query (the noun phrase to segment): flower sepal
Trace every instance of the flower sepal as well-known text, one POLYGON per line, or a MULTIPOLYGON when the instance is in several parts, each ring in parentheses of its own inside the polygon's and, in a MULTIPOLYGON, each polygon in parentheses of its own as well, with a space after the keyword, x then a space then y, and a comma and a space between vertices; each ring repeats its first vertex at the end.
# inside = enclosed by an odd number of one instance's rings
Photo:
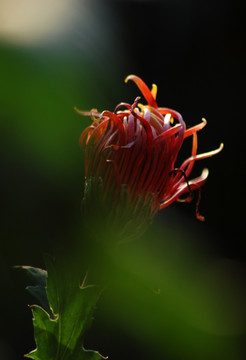
POLYGON ((159 208, 156 204, 156 194, 147 192, 133 197, 130 193, 126 184, 121 184, 118 190, 113 186, 109 191, 105 192, 105 187, 102 177, 96 178, 91 176, 85 180, 84 195, 82 202, 82 211, 87 229, 91 236, 96 240, 105 242, 106 245, 111 242, 120 243, 129 241, 139 237, 144 233, 151 224, 159 208))

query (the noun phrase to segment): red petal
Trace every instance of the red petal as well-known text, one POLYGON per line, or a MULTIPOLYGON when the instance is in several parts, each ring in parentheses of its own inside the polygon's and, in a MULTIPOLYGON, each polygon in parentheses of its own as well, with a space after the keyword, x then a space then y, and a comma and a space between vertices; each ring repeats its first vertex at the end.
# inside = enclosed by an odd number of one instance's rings
POLYGON ((154 107, 155 108, 159 107, 158 106, 156 102, 156 101, 147 85, 146 85, 142 79, 135 75, 129 75, 125 80, 125 82, 129 82, 127 81, 130 80, 134 81, 142 93, 146 100, 149 105, 154 107))
POLYGON ((118 117, 117 115, 111 112, 106 110, 105 112, 104 110, 101 116, 106 116, 110 118, 117 126, 119 131, 119 143, 120 145, 124 145, 125 143, 125 132, 124 127, 122 122, 118 117))

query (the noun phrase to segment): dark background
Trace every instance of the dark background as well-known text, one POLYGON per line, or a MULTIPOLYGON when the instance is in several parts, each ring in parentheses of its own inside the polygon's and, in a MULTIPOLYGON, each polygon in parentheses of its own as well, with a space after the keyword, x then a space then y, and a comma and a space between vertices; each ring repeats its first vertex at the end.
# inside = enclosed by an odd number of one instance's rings
POLYGON ((114 5, 115 15, 120 18, 119 34, 131 63, 129 71, 136 73, 143 77, 148 84, 155 82, 159 85, 158 96, 159 104, 176 109, 181 113, 188 126, 195 124, 203 117, 207 119, 208 125, 199 135, 199 147, 201 152, 218 147, 220 141, 225 143, 224 153, 197 166, 208 166, 211 170, 211 178, 206 186, 206 194, 202 201, 202 207, 209 217, 208 225, 218 234, 218 247, 229 256, 235 251, 237 256, 242 255, 243 238, 244 224, 244 213, 243 209, 244 189, 243 163, 244 151, 244 132, 241 128, 242 122, 243 89, 245 56, 245 26, 243 16, 243 10, 239 1, 202 1, 124 2, 120 1, 114 5))
MULTIPOLYGON (((1 85, 0 96, 1 140, 1 198, 2 210, 0 266, 1 295, 0 358, 6 360, 20 359, 35 346, 32 333, 31 313, 27 306, 34 300, 23 290, 28 282, 24 276, 11 267, 19 264, 44 267, 43 255, 80 237, 80 205, 83 189, 83 153, 78 146, 79 134, 90 121, 79 118, 73 111, 74 106, 83 109, 111 110, 121 101, 132 102, 139 93, 134 84, 124 84, 124 78, 131 73, 138 75, 150 86, 155 82, 158 86, 157 101, 159 105, 175 109, 181 113, 188 127, 199 123, 204 116, 209 124, 198 134, 199 152, 214 150, 222 141, 225 146, 220 155, 195 163, 194 176, 198 175, 204 167, 209 167, 210 174, 203 191, 200 211, 207 218, 205 223, 198 222, 194 217, 195 204, 175 204, 159 213, 145 237, 134 244, 126 245, 122 258, 114 260, 119 264, 111 290, 106 291, 99 303, 93 326, 87 338, 88 347, 96 348, 110 359, 221 359, 244 360, 246 323, 245 304, 245 194, 244 185, 245 125, 244 112, 245 24, 243 2, 228 0, 194 1, 165 0, 161 1, 75 1, 72 24, 61 36, 42 43, 28 44, 3 38, 0 44, 1 85), (152 282, 158 287, 163 281, 166 285, 166 297, 159 301, 155 312, 152 298, 146 289, 152 282), (206 308, 214 309, 210 319, 216 319, 215 324, 199 317, 206 308), (171 306, 173 299, 179 300, 184 299, 179 310, 171 306), (193 290, 197 297, 186 297, 186 285, 193 290), (197 306, 197 312, 192 313, 193 301, 197 306), (86 19, 82 15, 84 9, 89 9, 86 19), (162 300, 165 309, 160 313, 162 300)), ((189 141, 184 151, 189 154, 189 141)))

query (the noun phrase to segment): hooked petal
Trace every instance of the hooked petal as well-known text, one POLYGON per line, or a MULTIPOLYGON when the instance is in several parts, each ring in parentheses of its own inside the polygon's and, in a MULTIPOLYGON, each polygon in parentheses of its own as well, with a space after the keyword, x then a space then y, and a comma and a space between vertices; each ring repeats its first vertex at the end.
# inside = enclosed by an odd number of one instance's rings
MULTIPOLYGON (((148 87, 142 79, 135 75, 130 75, 126 77, 125 81, 127 84, 128 80, 130 80, 134 81, 142 93, 146 100, 148 104, 154 107, 154 108, 158 108, 155 98, 152 93, 148 87)), ((152 91, 155 92, 155 91, 156 90, 152 91)), ((155 96, 155 93, 154 94, 155 96)))
POLYGON ((200 176, 190 181, 189 182, 189 187, 187 183, 183 183, 172 196, 167 199, 164 199, 162 203, 161 201, 160 207, 160 210, 168 206, 176 200, 183 194, 187 193, 187 192, 199 189, 205 182, 208 176, 209 172, 207 168, 205 168, 200 176))
POLYGON ((184 139, 185 138, 191 135, 200 130, 206 126, 207 122, 205 118, 202 118, 202 122, 188 129, 187 128, 184 135, 184 139))
POLYGON ((209 152, 204 153, 197 155, 189 157, 188 159, 184 161, 180 168, 180 169, 184 170, 189 163, 196 160, 199 160, 207 158, 217 154, 223 150, 224 145, 222 142, 218 148, 209 152))

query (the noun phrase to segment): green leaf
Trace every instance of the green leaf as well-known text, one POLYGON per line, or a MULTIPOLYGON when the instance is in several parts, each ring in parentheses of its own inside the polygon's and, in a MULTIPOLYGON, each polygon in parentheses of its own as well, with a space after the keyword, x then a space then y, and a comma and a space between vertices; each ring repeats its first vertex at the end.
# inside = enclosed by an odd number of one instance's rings
MULTIPOLYGON (((36 349, 27 354, 26 357, 37 360, 100 360, 102 357, 98 352, 85 350, 82 346, 85 332, 91 323, 96 303, 100 294, 100 289, 95 286, 80 286, 76 276, 62 266, 54 262, 49 258, 46 259, 47 273, 47 284, 46 289, 48 304, 48 311, 37 305, 31 306, 33 317, 34 332, 36 344, 36 349)), ((42 269, 28 268, 24 268, 37 280, 43 299, 43 290, 46 284, 45 273, 42 269)), ((32 293, 40 300, 40 292, 31 290, 32 293)))
POLYGON ((52 311, 51 311, 48 300, 46 291, 47 277, 47 271, 44 270, 39 268, 35 268, 30 266, 21 266, 23 267, 18 267, 26 271, 30 278, 36 282, 36 285, 31 285, 26 287, 27 291, 37 299, 45 311, 52 317, 53 317, 52 311))

